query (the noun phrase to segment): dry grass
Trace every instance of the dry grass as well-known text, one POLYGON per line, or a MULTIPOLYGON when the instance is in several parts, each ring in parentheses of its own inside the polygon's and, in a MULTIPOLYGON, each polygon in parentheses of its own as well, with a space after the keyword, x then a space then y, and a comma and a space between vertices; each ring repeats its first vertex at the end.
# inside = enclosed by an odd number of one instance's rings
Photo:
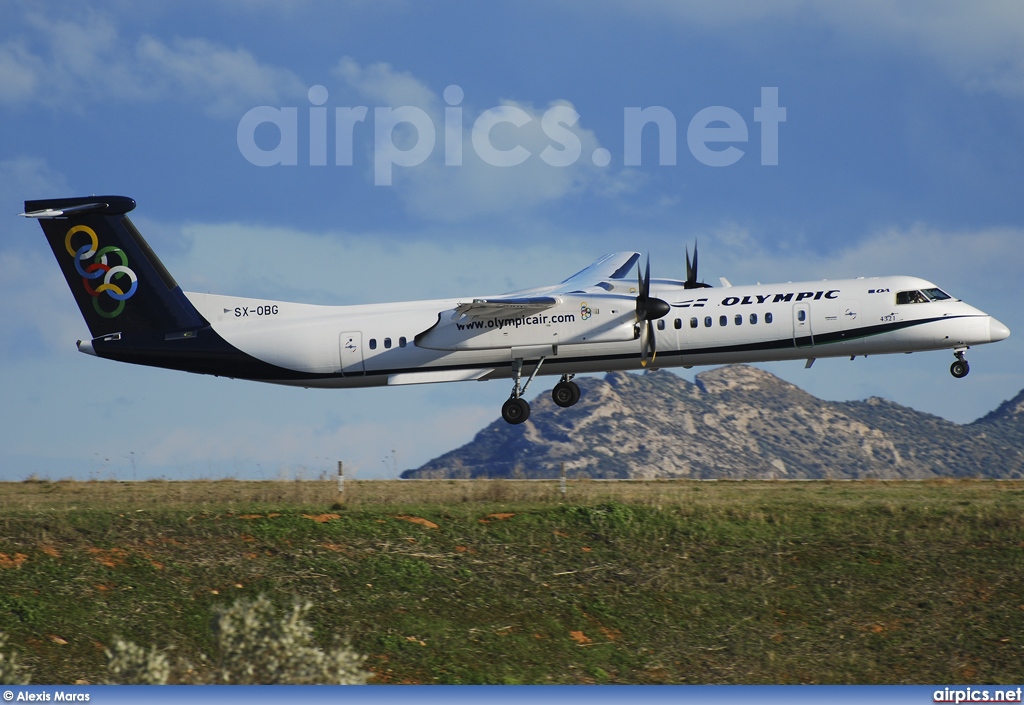
POLYGON ((517 502, 536 504, 556 503, 592 504, 612 501, 650 506, 721 506, 740 507, 773 499, 812 498, 841 506, 852 506, 863 500, 863 489, 871 488, 895 503, 914 500, 938 490, 942 495, 951 490, 977 501, 996 501, 1006 493, 1024 490, 1024 480, 945 479, 922 481, 747 481, 641 480, 633 481, 568 479, 564 497, 558 480, 346 480, 344 497, 338 495, 336 478, 323 481, 269 481, 223 480, 126 482, 122 481, 50 481, 0 482, 0 511, 63 509, 124 510, 168 509, 237 510, 249 507, 288 505, 329 507, 342 504, 353 507, 439 505, 517 502))
POLYGON ((209 611, 237 599, 265 594, 282 610, 297 598, 317 605, 310 617, 322 649, 337 632, 348 634, 375 674, 373 682, 508 683, 851 683, 1020 682, 1024 670, 1024 481, 854 482, 626 482, 570 481, 564 502, 557 482, 501 481, 347 481, 345 503, 336 507, 336 482, 44 482, 0 484, 0 621, 10 646, 43 683, 103 679, 103 650, 115 635, 163 648, 173 643, 189 660, 210 652, 209 611))

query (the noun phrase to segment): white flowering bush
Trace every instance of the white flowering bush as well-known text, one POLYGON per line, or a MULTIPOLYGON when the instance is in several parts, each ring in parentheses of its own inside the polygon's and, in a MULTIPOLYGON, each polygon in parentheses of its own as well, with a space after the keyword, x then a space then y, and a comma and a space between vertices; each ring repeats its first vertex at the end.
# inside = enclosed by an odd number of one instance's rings
POLYGON ((131 642, 118 638, 110 649, 105 650, 108 660, 107 668, 113 684, 162 685, 167 684, 171 674, 171 664, 166 654, 152 646, 149 651, 131 642))
POLYGON ((219 650, 213 682, 239 684, 364 684, 370 674, 362 670, 363 658, 344 645, 326 652, 316 647, 312 640, 312 629, 305 620, 313 604, 294 602, 289 613, 278 619, 272 603, 262 595, 252 602, 238 601, 231 607, 220 611, 214 624, 219 650))
POLYGON ((269 599, 262 595, 253 601, 239 600, 232 607, 220 609, 212 622, 218 650, 212 659, 201 655, 202 669, 180 659, 173 667, 165 652, 153 648, 148 650, 118 638, 107 654, 111 682, 125 684, 207 683, 230 684, 363 684, 371 674, 362 669, 364 659, 345 644, 324 652, 312 641, 312 629, 305 619, 313 604, 295 602, 290 611, 280 618, 269 599))
POLYGON ((8 636, 4 633, 0 631, 0 684, 5 685, 26 685, 30 682, 27 670, 20 664, 17 654, 13 652, 9 653, 5 652, 8 636))

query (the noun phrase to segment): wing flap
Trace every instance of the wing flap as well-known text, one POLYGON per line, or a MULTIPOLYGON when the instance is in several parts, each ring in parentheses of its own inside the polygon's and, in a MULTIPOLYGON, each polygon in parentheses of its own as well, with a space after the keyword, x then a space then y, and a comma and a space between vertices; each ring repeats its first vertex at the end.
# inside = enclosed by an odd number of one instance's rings
POLYGON ((562 302, 559 298, 550 296, 539 296, 537 297, 500 297, 484 299, 475 299, 471 302, 458 304, 455 309, 457 315, 461 317, 486 318, 515 315, 520 316, 531 315, 553 307, 562 302))
POLYGON ((493 369, 474 369, 460 370, 425 371, 390 375, 388 379, 388 386, 460 381, 471 381, 478 380, 493 372, 493 369))

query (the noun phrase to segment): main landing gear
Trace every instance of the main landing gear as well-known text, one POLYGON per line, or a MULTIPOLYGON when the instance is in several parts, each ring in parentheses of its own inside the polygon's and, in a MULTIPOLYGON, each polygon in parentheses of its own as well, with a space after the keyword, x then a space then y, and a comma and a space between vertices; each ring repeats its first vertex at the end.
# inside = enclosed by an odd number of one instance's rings
POLYGON ((968 362, 965 358, 964 355, 966 348, 955 349, 954 352, 956 359, 950 366, 950 371, 953 376, 958 379, 965 377, 969 373, 970 369, 968 362))
POLYGON ((501 412, 503 418, 507 423, 515 425, 525 422, 529 418, 530 412, 530 407, 527 401, 520 397, 511 397, 503 404, 501 412))
POLYGON ((523 363, 523 358, 516 358, 513 363, 514 375, 514 386, 511 396, 502 406, 502 417, 507 423, 515 425, 525 422, 530 417, 530 405, 523 397, 529 385, 537 374, 546 358, 542 356, 525 384, 521 384, 521 378, 523 363))
POLYGON ((577 383, 571 381, 574 375, 563 375, 552 391, 552 398, 557 405, 563 408, 571 407, 579 401, 581 394, 580 388, 577 383))
MULTIPOLYGON (((530 417, 530 406, 523 396, 526 390, 537 374, 546 358, 541 357, 525 384, 521 384, 523 361, 520 357, 513 362, 514 376, 514 386, 510 398, 503 404, 501 413, 504 420, 508 423, 515 425, 525 422, 530 417)), ((580 398, 580 388, 575 382, 571 381, 574 375, 564 374, 552 392, 553 401, 561 407, 568 407, 574 405, 580 398)))

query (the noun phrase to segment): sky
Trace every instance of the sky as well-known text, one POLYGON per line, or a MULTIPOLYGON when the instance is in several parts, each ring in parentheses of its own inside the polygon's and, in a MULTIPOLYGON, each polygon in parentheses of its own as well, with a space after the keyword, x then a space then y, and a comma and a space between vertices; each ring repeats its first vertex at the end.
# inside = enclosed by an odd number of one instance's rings
MULTIPOLYGON (((497 416, 510 387, 503 381, 353 390, 304 390, 119 364, 77 353, 75 341, 89 335, 37 223, 19 217, 26 199, 104 194, 128 195, 139 203, 131 217, 184 290, 334 305, 490 294, 558 282, 610 251, 649 252, 653 277, 685 278, 684 249, 699 241, 701 278, 746 283, 903 274, 923 277, 998 318, 1014 332, 1007 341, 970 350, 970 377, 953 380, 949 352, 827 360, 765 364, 763 368, 827 400, 885 398, 959 423, 971 422, 1024 388, 1021 274, 1024 260, 1024 5, 1018 2, 780 0, 775 3, 658 1, 415 2, 411 0, 132 2, 10 2, 0 9, 0 276, 1 479, 310 478, 333 474, 340 459, 350 478, 393 477, 467 441, 497 416)), ((545 394, 554 380, 539 377, 529 391, 545 394)))

